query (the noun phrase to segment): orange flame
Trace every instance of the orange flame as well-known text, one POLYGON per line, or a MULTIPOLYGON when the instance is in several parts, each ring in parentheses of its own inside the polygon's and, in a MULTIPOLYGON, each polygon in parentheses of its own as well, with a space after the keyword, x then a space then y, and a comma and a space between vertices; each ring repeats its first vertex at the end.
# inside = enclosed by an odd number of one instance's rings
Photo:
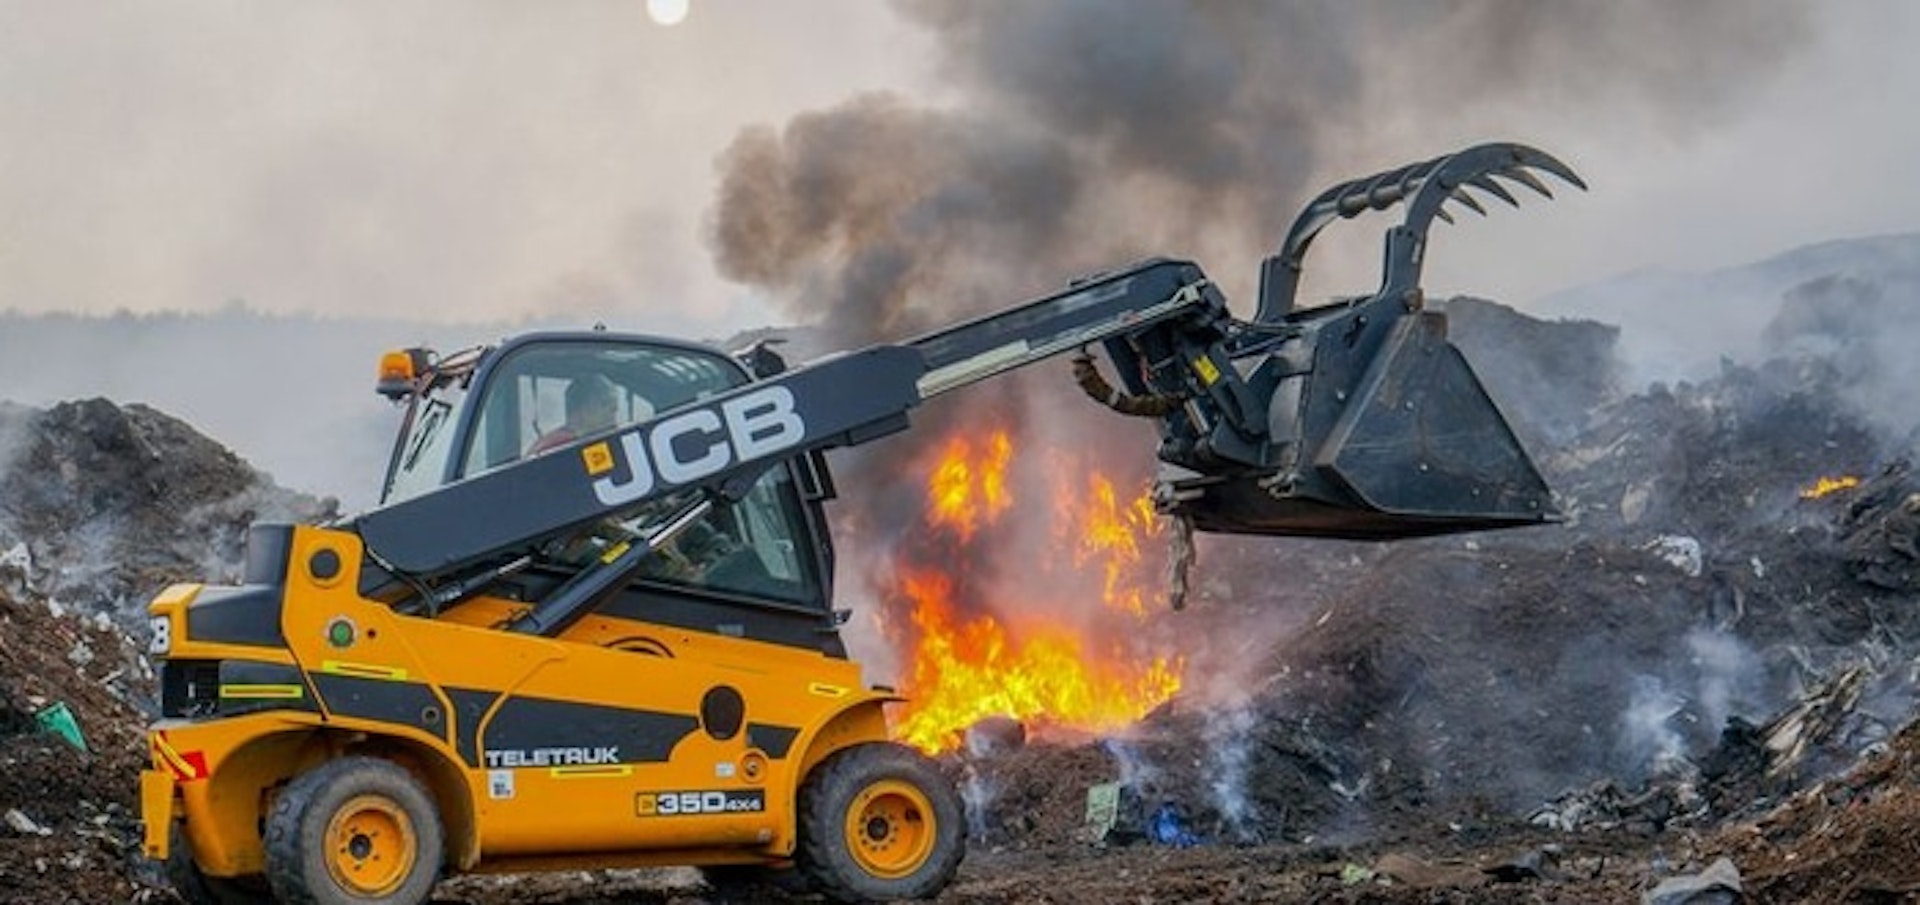
POLYGON ((1012 454, 1012 444, 1005 430, 996 430, 989 436, 978 456, 966 436, 956 436, 949 439, 927 483, 929 503, 926 518, 930 524, 947 528, 969 541, 982 522, 991 523, 1012 504, 1013 499, 1007 488, 1005 473, 1012 454))
POLYGON ((961 731, 987 717, 1001 716, 1098 732, 1119 729, 1134 722, 1179 691, 1184 663, 1179 657, 1156 656, 1142 668, 1133 667, 1121 655, 1109 660, 1098 659, 1072 631, 1060 626, 1031 628, 1015 639, 994 617, 984 615, 956 623, 951 598, 952 584, 944 575, 924 573, 905 576, 903 591, 914 602, 913 623, 920 633, 908 686, 914 695, 910 713, 894 728, 898 739, 932 753, 955 747, 961 731))
POLYGON ((1005 431, 994 431, 981 444, 961 435, 946 440, 929 469, 925 523, 943 541, 932 549, 916 544, 912 560, 896 563, 897 600, 912 618, 882 622, 906 653, 902 688, 909 700, 894 727, 896 738, 933 753, 956 746, 964 729, 988 717, 1010 717, 1034 726, 1106 733, 1129 725, 1172 697, 1181 687, 1184 660, 1170 653, 1141 652, 1135 624, 1145 613, 1142 538, 1159 530, 1147 495, 1125 503, 1109 477, 1055 460, 1036 481, 1053 486, 1054 509, 1023 511, 1023 518, 1051 519, 1053 549, 1007 550, 1008 555, 1031 555, 1041 570, 1021 575, 1045 580, 970 592, 947 562, 963 562, 979 528, 993 523, 1014 504, 1007 473, 1014 465, 1012 440, 1005 431), (1098 585, 1103 607, 1087 612, 1098 585), (1009 605, 988 606, 986 597, 1009 605))
POLYGON ((1856 487, 1861 483, 1861 479, 1855 476, 1848 475, 1837 477, 1820 477, 1814 484, 1800 492, 1800 498, 1808 500, 1818 499, 1835 492, 1856 487))
POLYGON ((1113 482, 1104 475, 1094 472, 1087 475, 1085 504, 1063 493, 1059 506, 1065 530, 1075 538, 1073 560, 1076 568, 1098 559, 1104 573, 1103 602, 1109 607, 1140 616, 1145 616, 1146 589, 1138 582, 1132 580, 1142 560, 1141 541, 1143 537, 1159 534, 1161 529, 1150 496, 1144 490, 1129 503, 1121 504, 1113 482))

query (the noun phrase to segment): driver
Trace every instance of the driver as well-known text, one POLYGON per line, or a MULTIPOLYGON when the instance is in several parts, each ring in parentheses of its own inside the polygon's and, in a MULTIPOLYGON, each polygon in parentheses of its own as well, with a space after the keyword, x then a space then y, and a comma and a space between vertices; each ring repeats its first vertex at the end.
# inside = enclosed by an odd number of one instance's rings
POLYGON ((528 450, 527 456, 545 452, 583 437, 612 428, 618 423, 618 390, 610 379, 600 374, 590 374, 575 379, 568 385, 564 393, 565 417, 561 425, 538 438, 528 450))

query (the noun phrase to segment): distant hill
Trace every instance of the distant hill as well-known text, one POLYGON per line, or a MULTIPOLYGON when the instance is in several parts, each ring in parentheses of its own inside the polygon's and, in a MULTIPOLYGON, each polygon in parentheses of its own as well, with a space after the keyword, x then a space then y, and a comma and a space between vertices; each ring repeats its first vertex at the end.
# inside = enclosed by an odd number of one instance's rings
POLYGON ((1907 296, 1920 306, 1920 232, 1875 237, 1837 240, 1801 247, 1755 263, 1711 271, 1637 271, 1549 296, 1529 309, 1536 316, 1584 318, 1622 326, 1622 354, 1631 386, 1642 386, 1651 381, 1697 380, 1717 372, 1720 357, 1750 362, 1770 352, 1762 333, 1792 289, 1826 278, 1842 278, 1878 286, 1891 296, 1907 296))

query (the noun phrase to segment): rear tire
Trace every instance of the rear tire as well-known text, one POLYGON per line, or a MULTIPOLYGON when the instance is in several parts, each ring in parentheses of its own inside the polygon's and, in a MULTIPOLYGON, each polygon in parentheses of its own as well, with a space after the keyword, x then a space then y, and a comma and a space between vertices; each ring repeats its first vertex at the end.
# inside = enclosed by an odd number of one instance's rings
POLYGON ((290 905, 413 905, 426 901, 438 879, 444 858, 442 822, 430 796, 414 777, 396 764, 371 757, 347 757, 327 763, 294 779, 279 794, 268 817, 266 832, 267 877, 277 899, 290 905))
POLYGON ((180 824, 175 823, 170 830, 169 853, 163 864, 164 873, 177 895, 189 905, 269 905, 274 901, 263 877, 256 875, 238 878, 211 877, 202 872, 195 860, 189 841, 180 824))
POLYGON ((966 831, 960 800, 953 787, 932 761, 915 751, 894 743, 865 743, 834 753, 817 767, 801 791, 799 863, 818 888, 836 901, 859 902, 930 898, 950 883, 964 854, 966 831))

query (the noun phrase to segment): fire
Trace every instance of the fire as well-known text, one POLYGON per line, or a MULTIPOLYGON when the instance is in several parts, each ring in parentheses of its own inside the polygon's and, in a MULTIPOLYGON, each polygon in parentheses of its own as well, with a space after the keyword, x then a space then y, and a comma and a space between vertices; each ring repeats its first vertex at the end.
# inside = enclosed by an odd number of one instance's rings
POLYGON ((970 540, 980 524, 997 519, 1013 502, 1006 485, 1006 470, 1012 454, 1011 440, 1003 429, 990 434, 978 455, 966 436, 949 438, 927 483, 929 507, 926 516, 930 524, 947 527, 965 540, 970 540))
POLYGON ((1147 495, 1126 501, 1108 476, 1061 459, 1036 464, 1045 474, 1012 481, 1014 443, 1006 431, 993 431, 981 443, 964 436, 949 437, 927 468, 925 525, 930 534, 902 546, 902 561, 894 563, 895 611, 911 617, 883 621, 907 656, 901 684, 909 701, 894 727, 897 738, 933 753, 953 747, 964 729, 987 717, 1010 717, 1032 725, 1101 733, 1127 727, 1179 691, 1185 660, 1169 652, 1142 651, 1138 624, 1146 612, 1142 539, 1160 530, 1147 495), (1035 487, 1049 484, 1054 508, 1023 508, 1023 518, 1052 519, 1051 533, 1029 532, 1020 536, 1052 537, 1052 547, 974 549, 981 531, 1015 509, 1014 486, 1035 487), (963 564, 986 555, 1032 556, 1032 565, 1012 587, 989 587, 963 564))
POLYGON ((1818 499, 1832 493, 1856 487, 1862 482, 1859 477, 1848 475, 1837 477, 1820 477, 1814 484, 1800 492, 1800 498, 1808 500, 1818 499))
POLYGON ((1074 537, 1073 564, 1079 568, 1098 560, 1104 574, 1103 600, 1107 606, 1137 615, 1145 615, 1146 588, 1132 579, 1142 560, 1141 541, 1146 536, 1159 535, 1161 529, 1151 499, 1144 490, 1128 503, 1121 504, 1113 481, 1098 472, 1087 473, 1084 498, 1063 493, 1058 507, 1065 516, 1060 520, 1066 533, 1074 537))
POLYGON ((1097 732, 1119 729, 1135 721, 1179 691, 1184 664, 1178 657, 1154 656, 1142 669, 1129 663, 1123 653, 1101 659, 1073 632, 1060 626, 1030 628, 1016 637, 989 614, 958 621, 952 599, 952 583, 943 575, 928 573, 906 575, 902 590, 913 602, 913 623, 920 634, 908 687, 914 691, 911 713, 894 729, 898 739, 933 753, 954 746, 959 732, 985 718, 1000 716, 1097 732))

